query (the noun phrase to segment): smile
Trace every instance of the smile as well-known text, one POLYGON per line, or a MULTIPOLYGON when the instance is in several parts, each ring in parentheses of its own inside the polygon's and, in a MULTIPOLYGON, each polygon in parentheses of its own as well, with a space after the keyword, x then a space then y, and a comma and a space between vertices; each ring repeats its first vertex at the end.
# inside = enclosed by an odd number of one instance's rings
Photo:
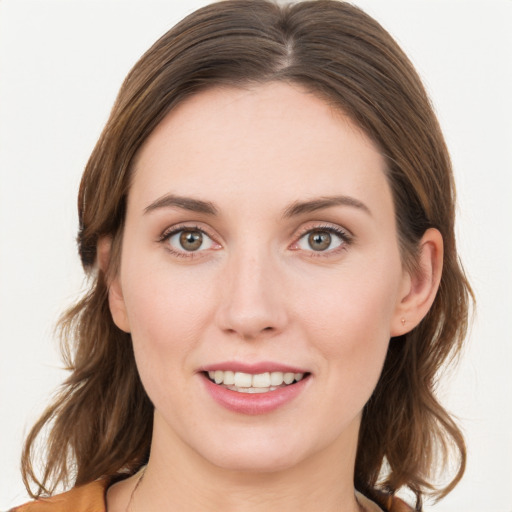
POLYGON ((281 372, 277 371, 254 374, 242 372, 236 372, 228 370, 215 370, 206 372, 210 381, 229 390, 241 393, 265 393, 274 391, 299 382, 304 378, 304 373, 281 372))
POLYGON ((253 415, 267 414, 279 409, 296 400, 311 387, 312 374, 303 369, 272 362, 261 362, 254 364, 249 364, 238 362, 225 362, 201 368, 200 374, 208 395, 221 407, 238 414, 253 415))

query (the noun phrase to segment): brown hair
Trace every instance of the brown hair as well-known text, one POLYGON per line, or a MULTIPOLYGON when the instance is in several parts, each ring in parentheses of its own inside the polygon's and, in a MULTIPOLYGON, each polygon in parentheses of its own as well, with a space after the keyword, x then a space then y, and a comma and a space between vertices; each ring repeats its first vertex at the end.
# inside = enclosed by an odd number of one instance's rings
POLYGON ((418 242, 427 228, 436 227, 444 239, 444 267, 439 291, 428 315, 413 331, 391 342, 380 380, 363 413, 355 471, 355 486, 370 497, 378 486, 391 493, 406 485, 416 496, 418 510, 424 494, 442 497, 454 487, 464 472, 466 454, 462 433, 434 395, 441 366, 459 352, 466 332, 471 291, 457 258, 454 233, 455 193, 450 161, 441 130, 426 93, 413 66, 389 34, 373 19, 349 3, 327 0, 309 1, 281 7, 266 0, 227 0, 197 10, 165 34, 143 56, 125 79, 108 121, 86 167, 79 190, 79 249, 83 264, 91 279, 90 292, 61 319, 65 359, 71 373, 53 402, 30 432, 23 452, 23 477, 28 490, 30 480, 39 487, 34 495, 53 492, 58 483, 80 485, 105 476, 116 477, 132 474, 147 461, 151 442, 153 407, 138 377, 129 335, 114 326, 108 306, 106 276, 95 265, 98 238, 111 236, 113 252, 111 273, 117 270, 133 156, 163 117, 184 99, 207 88, 223 85, 240 86, 278 80, 302 85, 348 115, 379 146, 387 162, 387 175, 394 199, 397 224, 404 263, 413 269, 418 242), (432 479, 439 462, 446 463, 454 445, 459 466, 450 484, 437 489, 432 479), (41 478, 36 477, 31 463, 35 441, 45 426, 49 429, 46 460, 41 478))

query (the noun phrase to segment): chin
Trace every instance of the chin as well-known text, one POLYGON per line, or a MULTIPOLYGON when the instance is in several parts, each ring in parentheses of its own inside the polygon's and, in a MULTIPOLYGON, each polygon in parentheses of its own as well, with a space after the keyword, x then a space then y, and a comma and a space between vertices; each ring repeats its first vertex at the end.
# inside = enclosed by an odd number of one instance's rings
POLYGON ((227 436, 231 439, 220 439, 215 443, 209 444, 202 453, 198 452, 202 457, 217 467, 229 471, 248 473, 267 473, 288 470, 300 464, 309 454, 306 448, 307 444, 299 439, 290 439, 289 431, 283 436, 261 436, 257 439, 248 439, 251 434, 246 432, 240 439, 233 436, 227 436))

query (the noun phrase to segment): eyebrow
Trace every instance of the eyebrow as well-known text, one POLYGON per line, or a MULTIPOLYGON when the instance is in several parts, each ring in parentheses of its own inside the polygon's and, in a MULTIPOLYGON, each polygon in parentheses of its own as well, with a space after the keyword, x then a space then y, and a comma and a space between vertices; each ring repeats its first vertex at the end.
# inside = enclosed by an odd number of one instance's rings
POLYGON ((316 198, 305 201, 296 201, 286 208, 283 215, 284 218, 288 218, 307 213, 311 213, 323 209, 335 206, 347 206, 359 209, 371 216, 372 215, 370 209, 362 202, 350 196, 326 196, 324 197, 316 198))
POLYGON ((175 207, 190 211, 211 215, 217 215, 219 210, 210 202, 188 197, 174 195, 172 194, 167 194, 157 199, 144 209, 145 214, 161 208, 170 208, 175 207))
MULTIPOLYGON (((289 218, 336 206, 347 206, 359 209, 370 215, 371 211, 364 203, 350 196, 326 196, 304 201, 295 201, 283 211, 283 218, 289 218)), ((199 213, 210 215, 218 215, 218 210, 215 205, 211 202, 193 198, 171 194, 167 194, 157 199, 144 209, 145 214, 161 208, 178 208, 199 213)))

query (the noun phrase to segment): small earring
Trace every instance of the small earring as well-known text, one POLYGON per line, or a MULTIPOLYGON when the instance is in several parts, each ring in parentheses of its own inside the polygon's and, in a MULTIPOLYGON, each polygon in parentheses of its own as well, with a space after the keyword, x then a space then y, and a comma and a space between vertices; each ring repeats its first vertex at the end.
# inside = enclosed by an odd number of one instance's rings
POLYGON ((402 326, 405 326, 405 322, 406 322, 405 318, 402 317, 401 320, 402 326))

